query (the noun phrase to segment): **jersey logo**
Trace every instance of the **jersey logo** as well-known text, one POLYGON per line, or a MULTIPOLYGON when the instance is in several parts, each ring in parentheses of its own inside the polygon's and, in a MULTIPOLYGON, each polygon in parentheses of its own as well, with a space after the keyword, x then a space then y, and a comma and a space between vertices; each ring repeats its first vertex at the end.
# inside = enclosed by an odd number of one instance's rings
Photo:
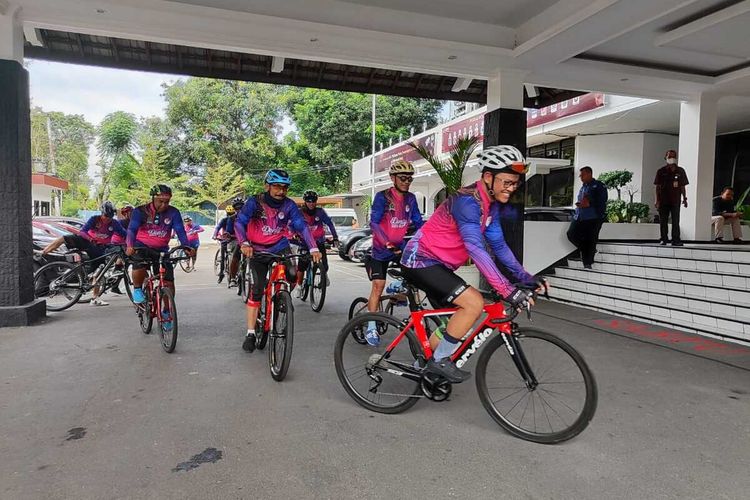
POLYGON ((411 211, 410 210, 410 206, 408 205, 406 205, 405 210, 407 212, 411 211))
POLYGON ((486 220, 485 225, 487 227, 489 226, 492 220, 492 217, 490 216, 488 216, 486 220))
POLYGON ((317 222, 319 222, 320 221, 320 217, 317 217, 316 215, 315 220, 317 222))
POLYGON ((164 219, 164 223, 167 225, 169 225, 171 222, 171 218, 168 218, 168 217, 164 219))
POLYGON ((281 211, 278 215, 278 218, 281 220, 283 220, 285 217, 284 213, 282 212, 281 211))

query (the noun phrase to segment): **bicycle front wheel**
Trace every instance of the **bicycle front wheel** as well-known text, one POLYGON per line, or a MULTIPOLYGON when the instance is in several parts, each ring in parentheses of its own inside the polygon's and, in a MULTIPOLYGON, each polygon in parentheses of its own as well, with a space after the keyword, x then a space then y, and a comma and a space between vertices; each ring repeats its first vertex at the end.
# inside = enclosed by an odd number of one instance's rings
POLYGON ((269 357, 269 365, 272 377, 277 381, 282 381, 286 376, 290 363, 292 354, 294 327, 294 323, 292 299, 288 291, 282 289, 273 297, 273 327, 269 335, 270 340, 268 353, 269 357))
POLYGON ((320 312, 325 302, 327 287, 327 274, 323 268, 318 265, 314 265, 312 271, 312 282, 310 286, 310 301, 311 307, 314 312, 320 312))
POLYGON ((339 333, 335 344, 334 358, 337 375, 346 392, 360 405, 372 411, 391 414, 403 412, 415 404, 422 395, 419 381, 404 377, 405 367, 413 367, 416 358, 415 353, 422 353, 419 343, 411 330, 406 333, 405 337, 390 351, 385 350, 401 331, 403 324, 394 317, 381 313, 365 313, 356 316, 345 325, 339 333), (376 347, 359 343, 358 331, 365 331, 370 320, 375 322, 381 335, 380 345, 376 347))
POLYGON ((191 273, 194 269, 192 258, 188 258, 184 250, 179 250, 175 253, 175 257, 180 258, 179 262, 180 268, 186 273, 191 273))
POLYGON ((221 266, 221 247, 216 251, 214 259, 213 268, 215 276, 217 276, 220 274, 221 266))
POLYGON ((137 314, 139 319, 139 323, 143 333, 146 334, 150 334, 153 323, 153 318, 151 314, 152 308, 151 300, 151 295, 148 287, 143 286, 142 290, 146 299, 143 303, 135 305, 137 314))
POLYGON ((34 289, 35 297, 46 301, 46 310, 51 311, 62 311, 74 305, 80 298, 84 291, 85 278, 80 267, 66 262, 60 261, 49 263, 41 267, 34 275, 34 289))
POLYGON ((482 403, 493 419, 510 434, 525 440, 546 444, 558 443, 573 438, 585 429, 596 411, 598 394, 594 377, 583 358, 572 346, 550 333, 534 328, 521 328, 515 338, 513 349, 522 366, 528 367, 529 377, 523 377, 510 354, 510 350, 500 335, 493 338, 481 353, 476 369, 476 386, 482 403))
POLYGON ((162 347, 166 353, 171 353, 175 350, 178 332, 178 319, 176 306, 173 293, 170 288, 163 288, 160 290, 161 296, 161 310, 158 317, 159 327, 159 335, 162 347))

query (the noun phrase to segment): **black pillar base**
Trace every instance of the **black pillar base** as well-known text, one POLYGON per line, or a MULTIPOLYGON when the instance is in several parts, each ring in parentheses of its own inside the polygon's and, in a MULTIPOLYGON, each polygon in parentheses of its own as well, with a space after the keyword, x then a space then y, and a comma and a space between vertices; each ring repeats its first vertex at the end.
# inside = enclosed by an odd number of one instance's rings
POLYGON ((36 301, 34 297, 33 277, 32 216, 30 142, 30 110, 28 74, 18 61, 0 60, 0 234, 3 240, 0 246, 0 326, 18 326, 27 325, 43 317, 46 311, 44 301, 36 301))
MULTIPOLYGON (((502 144, 515 146, 526 156, 526 111, 522 110, 499 108, 485 114, 483 147, 488 147, 502 144)), ((506 242, 520 263, 523 262, 524 213, 525 201, 525 187, 523 183, 521 188, 516 191, 509 202, 501 211, 502 218, 501 223, 506 242)))
POLYGON ((34 301, 20 306, 0 307, 0 327, 28 326, 38 322, 46 317, 46 305, 44 300, 34 300, 34 301))

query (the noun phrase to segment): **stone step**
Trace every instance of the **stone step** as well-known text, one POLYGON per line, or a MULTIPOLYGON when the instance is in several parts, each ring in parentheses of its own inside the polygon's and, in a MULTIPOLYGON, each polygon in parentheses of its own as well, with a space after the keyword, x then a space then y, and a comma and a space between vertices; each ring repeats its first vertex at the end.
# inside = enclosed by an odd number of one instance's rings
POLYGON ((694 314, 740 322, 750 324, 750 308, 745 305, 730 304, 717 300, 662 292, 650 292, 646 290, 633 289, 627 286, 598 284, 572 278, 557 276, 549 276, 548 279, 552 287, 552 294, 558 289, 574 290, 622 300, 628 300, 649 306, 665 308, 681 311, 690 311, 694 314))
POLYGON ((688 258, 649 256, 618 253, 613 253, 606 251, 599 251, 596 255, 595 260, 600 262, 609 263, 639 265, 684 270, 693 270, 720 274, 750 277, 750 264, 688 258))
POLYGON ((594 269, 588 270, 581 267, 556 267, 553 277, 558 276, 564 278, 569 278, 593 284, 615 285, 629 288, 640 291, 679 296, 683 296, 690 299, 703 300, 707 299, 720 302, 731 302, 744 307, 750 308, 750 290, 727 289, 722 285, 720 286, 673 281, 655 278, 635 277, 602 271, 596 264, 594 269))
POLYGON ((586 291, 572 290, 564 288, 555 288, 552 292, 549 299, 586 308, 600 310, 616 315, 630 317, 640 320, 665 325, 686 331, 735 340, 745 343, 750 342, 750 323, 746 323, 708 316, 694 312, 669 308, 662 305, 650 305, 626 299, 617 299, 586 291))
POLYGON ((677 247, 642 244, 621 244, 604 242, 598 244, 597 249, 601 252, 630 255, 702 260, 716 262, 731 262, 739 264, 750 264, 750 246, 744 245, 714 245, 708 246, 700 245, 677 247))
MULTIPOLYGON (((623 264, 595 261, 594 270, 602 271, 622 276, 637 277, 695 284, 709 285, 717 287, 724 287, 734 290, 750 290, 750 278, 744 276, 724 274, 713 272, 682 269, 676 269, 653 266, 629 264, 623 264)), ((582 262, 568 259, 568 268, 583 269, 582 262)))

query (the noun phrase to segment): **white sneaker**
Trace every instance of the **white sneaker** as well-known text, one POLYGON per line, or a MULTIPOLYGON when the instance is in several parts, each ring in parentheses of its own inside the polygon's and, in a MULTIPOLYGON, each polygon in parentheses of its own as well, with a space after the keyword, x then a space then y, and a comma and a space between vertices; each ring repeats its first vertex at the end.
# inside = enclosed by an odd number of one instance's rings
POLYGON ((109 303, 104 301, 99 298, 98 298, 90 300, 90 304, 93 306, 107 306, 110 304, 109 303))

